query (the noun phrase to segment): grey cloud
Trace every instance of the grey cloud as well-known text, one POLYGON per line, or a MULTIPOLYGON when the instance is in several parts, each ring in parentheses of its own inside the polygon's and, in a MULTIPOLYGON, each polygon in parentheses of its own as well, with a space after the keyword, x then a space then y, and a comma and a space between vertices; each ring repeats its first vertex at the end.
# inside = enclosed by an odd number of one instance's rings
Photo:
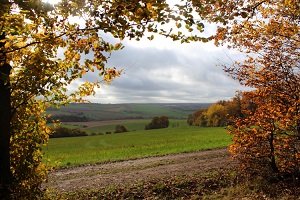
MULTIPOLYGON (((223 99, 229 99, 234 96, 236 89, 244 89, 225 74, 220 67, 216 67, 217 58, 224 60, 228 59, 227 55, 220 50, 205 49, 205 45, 198 45, 194 44, 189 47, 185 45, 178 49, 159 49, 154 47, 140 48, 133 47, 129 45, 119 52, 114 51, 107 65, 109 67, 116 67, 124 69, 125 74, 113 81, 110 86, 103 85, 96 96, 89 98, 92 102, 113 103, 166 102, 213 102, 223 99)), ((81 80, 98 80, 97 73, 89 73, 81 80)), ((236 57, 235 53, 230 55, 236 57)))

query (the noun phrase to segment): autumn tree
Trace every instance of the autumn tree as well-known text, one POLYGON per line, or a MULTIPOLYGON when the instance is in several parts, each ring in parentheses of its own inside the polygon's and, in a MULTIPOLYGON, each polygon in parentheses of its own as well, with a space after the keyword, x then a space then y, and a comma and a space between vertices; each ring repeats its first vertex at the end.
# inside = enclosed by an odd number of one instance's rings
MULTIPOLYGON (((138 40, 143 37, 145 31, 156 33, 184 42, 192 40, 205 40, 205 38, 198 37, 191 34, 186 36, 180 32, 171 29, 163 30, 163 25, 172 21, 177 21, 177 27, 185 27, 188 31, 192 31, 190 26, 194 24, 201 30, 203 25, 197 22, 190 13, 191 3, 185 2, 171 10, 165 0, 115 1, 106 1, 62 0, 55 5, 39 0, 5 0, 1 2, 0 17, 0 131, 0 199, 17 198, 25 198, 32 199, 43 193, 40 189, 42 181, 46 179, 47 167, 42 162, 41 144, 46 144, 49 137, 50 130, 45 126, 46 122, 45 109, 52 105, 62 105, 71 102, 81 102, 84 96, 94 94, 94 88, 99 86, 102 81, 109 83, 112 79, 120 75, 121 71, 114 68, 109 68, 105 65, 112 51, 123 48, 121 42, 113 44, 105 40, 104 34, 110 34, 121 41, 125 37, 138 40), (68 92, 66 87, 89 72, 99 72, 99 80, 83 83, 75 92, 68 92)), ((153 35, 148 37, 153 40, 153 35)))
POLYGON ((232 0, 216 1, 192 1, 192 6, 202 19, 218 24, 216 35, 207 39, 213 39, 216 45, 226 45, 230 48, 236 49, 248 55, 246 60, 233 63, 233 67, 224 64, 224 70, 231 76, 245 86, 253 89, 242 94, 247 97, 248 109, 242 108, 242 118, 237 118, 230 132, 235 136, 230 149, 234 156, 241 161, 241 166, 244 171, 262 173, 297 173, 299 169, 299 124, 299 49, 300 39, 299 35, 300 9, 300 0, 263 0, 241 1, 232 0))
POLYGON ((204 116, 204 113, 208 110, 206 109, 200 109, 196 111, 188 116, 188 118, 187 122, 189 125, 204 126, 206 125, 206 120, 204 116))
POLYGON ((227 115, 225 106, 221 104, 215 103, 217 104, 212 104, 208 109, 206 113, 205 113, 207 121, 206 126, 213 127, 215 127, 226 126, 228 122, 228 117, 227 115))
POLYGON ((231 121, 238 118, 242 118, 244 117, 242 112, 243 106, 245 110, 246 109, 249 109, 247 102, 247 98, 245 96, 243 97, 242 93, 239 91, 238 90, 236 96, 229 101, 227 101, 225 105, 226 109, 226 113, 228 114, 230 119, 229 120, 231 124, 231 121))
POLYGON ((191 125, 206 127, 206 126, 210 127, 227 126, 228 124, 232 124, 235 119, 240 119, 244 118, 244 114, 242 112, 243 109, 247 109, 245 110, 251 109, 249 105, 249 101, 245 95, 240 92, 237 92, 236 96, 232 98, 233 99, 227 101, 225 100, 221 100, 216 103, 212 104, 206 109, 201 109, 196 111, 192 114, 189 115, 187 122, 190 126, 191 125))
POLYGON ((275 1, 270 0, 266 1, 241 1, 237 2, 228 0, 226 5, 219 5, 220 14, 227 17, 228 21, 218 28, 218 32, 215 37, 216 44, 223 44, 227 43, 232 48, 238 49, 248 55, 247 59, 243 61, 234 63, 233 66, 224 66, 225 71, 242 84, 254 89, 245 94, 248 100, 250 109, 243 109, 244 119, 239 119, 235 121, 234 125, 230 131, 234 136, 233 144, 230 146, 230 150, 233 154, 241 163, 241 168, 248 172, 281 174, 279 173, 298 173, 300 165, 300 142, 299 138, 300 130, 300 94, 299 75, 300 45, 300 2, 297 0, 275 1))

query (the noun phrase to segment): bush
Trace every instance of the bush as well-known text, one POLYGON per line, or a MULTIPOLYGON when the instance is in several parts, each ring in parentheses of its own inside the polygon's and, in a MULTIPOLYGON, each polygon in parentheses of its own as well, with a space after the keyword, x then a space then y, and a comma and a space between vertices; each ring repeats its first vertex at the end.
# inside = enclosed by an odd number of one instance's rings
POLYGON ((147 125, 145 126, 145 130, 155 129, 166 128, 169 126, 169 118, 166 116, 162 116, 160 117, 153 117, 151 122, 147 125))
POLYGON ((106 134, 111 134, 112 133, 109 129, 108 131, 107 129, 106 134))
POLYGON ((129 132, 128 128, 126 126, 122 125, 117 125, 115 128, 114 134, 115 133, 120 133, 125 132, 129 132))
POLYGON ((55 128, 52 131, 52 132, 49 137, 52 138, 69 137, 85 136, 89 136, 88 135, 86 132, 86 131, 78 129, 70 129, 65 127, 59 126, 55 128))

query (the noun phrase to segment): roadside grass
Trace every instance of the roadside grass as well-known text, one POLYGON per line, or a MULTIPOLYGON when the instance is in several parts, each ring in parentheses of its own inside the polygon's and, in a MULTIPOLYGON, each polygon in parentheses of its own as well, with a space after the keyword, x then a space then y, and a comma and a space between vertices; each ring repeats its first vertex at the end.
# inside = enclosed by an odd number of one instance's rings
POLYGON ((170 127, 165 129, 147 130, 148 131, 143 130, 116 134, 100 135, 85 137, 61 138, 54 138, 50 139, 49 143, 43 150, 44 154, 44 159, 50 159, 52 163, 59 162, 61 167, 95 163, 101 163, 110 162, 147 157, 195 151, 226 147, 230 143, 231 138, 224 127, 209 127, 211 128, 195 127, 181 124, 179 127, 170 127))
POLYGON ((240 199, 255 200, 259 199, 272 200, 283 199, 281 200, 299 199, 300 192, 299 187, 299 181, 287 180, 274 183, 268 182, 260 177, 253 177, 250 179, 240 175, 233 167, 227 167, 229 168, 205 172, 191 176, 176 176, 165 179, 155 179, 145 182, 136 182, 131 184, 114 186, 100 187, 95 189, 85 190, 67 193, 52 193, 52 199, 99 199, 103 200, 126 199, 187 199, 191 200, 202 199, 220 199, 227 200, 240 199))

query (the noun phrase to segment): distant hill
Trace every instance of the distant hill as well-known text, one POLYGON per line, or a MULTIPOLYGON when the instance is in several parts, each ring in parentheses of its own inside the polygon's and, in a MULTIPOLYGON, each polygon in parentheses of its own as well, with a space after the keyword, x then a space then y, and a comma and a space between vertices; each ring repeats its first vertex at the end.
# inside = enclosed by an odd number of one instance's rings
POLYGON ((109 120, 132 119, 147 119, 151 118, 155 116, 167 116, 171 119, 187 119, 188 115, 199 109, 204 108, 208 108, 212 103, 168 103, 138 104, 113 104, 81 103, 72 103, 67 106, 63 106, 59 109, 54 108, 50 108, 45 112, 52 115, 52 119, 59 119, 63 122, 70 121, 98 121, 109 120))

